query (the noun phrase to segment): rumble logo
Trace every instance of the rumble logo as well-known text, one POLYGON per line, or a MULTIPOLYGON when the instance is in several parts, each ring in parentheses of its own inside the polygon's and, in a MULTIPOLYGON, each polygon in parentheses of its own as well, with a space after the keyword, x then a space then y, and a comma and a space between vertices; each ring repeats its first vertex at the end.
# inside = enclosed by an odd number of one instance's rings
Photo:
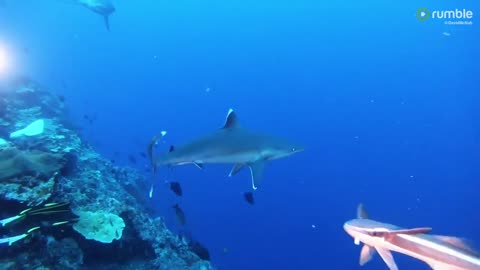
POLYGON ((465 9, 445 10, 437 10, 431 11, 426 8, 422 7, 417 9, 416 16, 417 20, 422 22, 426 21, 430 19, 435 20, 443 20, 444 24, 453 25, 472 25, 474 16, 473 11, 465 9))

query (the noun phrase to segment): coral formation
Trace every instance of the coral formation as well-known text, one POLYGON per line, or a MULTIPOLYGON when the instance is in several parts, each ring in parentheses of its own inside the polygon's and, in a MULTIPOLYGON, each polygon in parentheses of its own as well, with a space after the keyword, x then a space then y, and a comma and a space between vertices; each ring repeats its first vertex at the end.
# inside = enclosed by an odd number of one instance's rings
POLYGON ((23 78, 11 85, 9 91, 0 92, 0 138, 4 138, 0 142, 0 219, 8 217, 23 207, 38 205, 45 202, 68 202, 74 212, 81 216, 79 223, 61 230, 38 233, 9 247, 0 246, 0 269, 200 269, 213 269, 205 256, 199 257, 190 246, 168 230, 161 218, 153 218, 148 214, 144 199, 148 189, 148 180, 135 170, 116 166, 104 158, 85 142, 67 121, 63 99, 47 91, 42 90, 41 86, 27 79, 23 78), (34 132, 35 136, 21 136, 10 138, 11 133, 25 128, 39 119, 43 120, 43 132, 34 132), (88 236, 88 231, 107 231, 102 235, 88 236), (81 222, 83 216, 85 222, 90 222, 90 227, 81 222), (91 223, 99 214, 102 218, 91 223))
POLYGON ((74 230, 75 230, 81 234, 87 239, 92 239, 104 243, 111 243, 114 239, 119 240, 122 236, 123 230, 125 226, 124 220, 120 217, 116 215, 104 212, 77 212, 80 218, 78 222, 73 225, 74 230))
POLYGON ((35 150, 30 151, 26 150, 22 151, 14 147, 0 149, 0 184, 0 196, 9 199, 13 199, 26 204, 30 206, 39 204, 48 199, 53 190, 54 179, 59 171, 65 165, 65 160, 63 156, 58 154, 35 150))
POLYGON ((5 139, 1 138, 0 139, 0 147, 2 147, 3 145, 3 147, 8 145, 8 143, 5 139))
POLYGON ((42 134, 44 130, 45 123, 43 119, 39 119, 30 124, 26 127, 22 129, 15 131, 10 134, 10 138, 17 138, 23 136, 34 136, 42 134))

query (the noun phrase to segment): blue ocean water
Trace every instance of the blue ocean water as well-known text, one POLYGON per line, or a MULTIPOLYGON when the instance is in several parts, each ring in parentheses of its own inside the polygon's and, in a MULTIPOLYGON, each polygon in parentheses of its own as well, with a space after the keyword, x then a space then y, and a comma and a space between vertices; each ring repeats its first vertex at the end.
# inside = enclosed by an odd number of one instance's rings
MULTIPOLYGON (((359 249, 342 229, 344 222, 354 217, 357 203, 364 202, 372 218, 406 227, 431 226, 437 234, 465 237, 480 245, 478 198, 480 170, 479 85, 479 3, 474 1, 437 2, 345 1, 333 3, 314 1, 164 1, 144 0, 115 2, 117 10, 111 17, 111 32, 106 31, 101 17, 81 7, 61 1, 14 0, 0 7, 0 43, 12 53, 11 73, 29 75, 65 97, 72 117, 84 136, 102 153, 120 164, 135 167, 149 175, 148 162, 140 156, 152 136, 162 130, 168 130, 164 150, 221 127, 229 108, 235 109, 243 126, 297 141, 306 147, 304 152, 268 163, 264 183, 255 193, 256 204, 252 206, 243 201, 242 193, 251 189, 248 170, 228 179, 229 166, 211 165, 201 171, 193 166, 178 167, 171 173, 161 170, 152 206, 173 231, 191 235, 209 248, 213 264, 219 269, 358 269, 359 249), (473 25, 446 25, 440 20, 417 21, 415 14, 419 6, 431 9, 468 9, 474 12, 473 25), (184 192, 183 199, 174 198, 164 181, 172 178, 181 182, 184 192), (177 224, 171 205, 180 202, 188 220, 185 228, 177 224), (136 156, 136 164, 129 162, 128 155, 136 156)), ((421 262, 395 253, 400 269, 429 269, 421 262)), ((363 269, 387 269, 378 256, 363 269)))

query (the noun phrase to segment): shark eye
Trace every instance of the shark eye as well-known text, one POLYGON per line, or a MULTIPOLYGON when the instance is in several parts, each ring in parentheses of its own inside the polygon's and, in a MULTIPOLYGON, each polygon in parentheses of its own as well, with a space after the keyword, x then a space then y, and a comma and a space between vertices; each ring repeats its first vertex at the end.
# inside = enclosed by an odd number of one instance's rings
POLYGON ((371 236, 376 237, 382 237, 384 236, 384 232, 372 231, 368 234, 371 236))

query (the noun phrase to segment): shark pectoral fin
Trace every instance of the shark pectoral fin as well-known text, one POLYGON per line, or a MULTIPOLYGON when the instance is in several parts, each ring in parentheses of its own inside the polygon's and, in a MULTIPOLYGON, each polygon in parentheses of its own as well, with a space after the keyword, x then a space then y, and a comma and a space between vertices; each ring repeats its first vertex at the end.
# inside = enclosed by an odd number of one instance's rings
POLYGON ((110 31, 109 16, 107 15, 102 16, 104 17, 104 21, 107 31, 110 31))
POLYGON ((263 160, 260 160, 253 163, 248 164, 251 172, 252 186, 252 187, 255 191, 257 188, 261 183, 263 176, 263 174, 265 163, 263 160))
POLYGON ((390 251, 386 249, 376 248, 376 250, 382 258, 385 263, 386 263, 390 270, 398 270, 398 268, 390 251))
POLYGON ((368 262, 372 259, 374 252, 375 254, 375 250, 373 247, 366 245, 364 245, 361 250, 360 256, 360 260, 359 262, 361 266, 362 266, 368 262))
POLYGON ((230 177, 237 174, 245 165, 246 164, 238 163, 236 164, 235 164, 231 171, 230 170, 229 177, 230 177))
POLYGON ((193 162, 193 163, 197 168, 202 169, 204 168, 204 165, 201 163, 197 162, 193 162))

